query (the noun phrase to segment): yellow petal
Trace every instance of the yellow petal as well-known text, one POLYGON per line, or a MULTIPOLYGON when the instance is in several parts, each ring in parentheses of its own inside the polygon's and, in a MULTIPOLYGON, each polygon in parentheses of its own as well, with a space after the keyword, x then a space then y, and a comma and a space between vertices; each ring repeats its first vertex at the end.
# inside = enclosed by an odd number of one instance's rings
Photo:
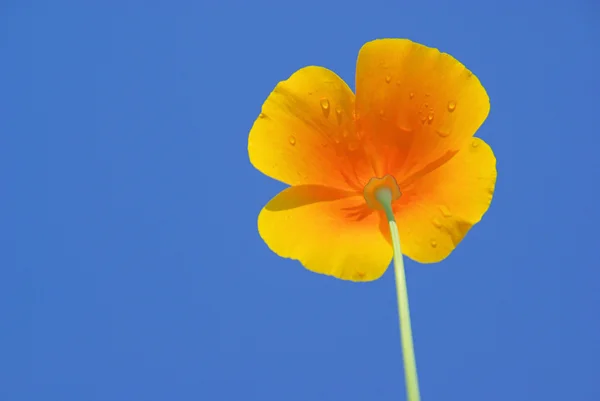
POLYGON ((489 207, 493 196, 496 179, 496 159, 490 147, 481 139, 473 138, 452 159, 442 166, 404 188, 402 196, 394 206, 394 210, 399 230, 403 253, 414 260, 423 263, 433 263, 443 260, 458 245, 472 226, 480 220, 489 207))
POLYGON ((250 161, 255 167, 266 175, 290 185, 313 184, 342 189, 350 188, 359 191, 373 174, 356 134, 353 116, 354 110, 354 95, 344 81, 333 72, 324 68, 312 66, 299 70, 287 80, 279 83, 263 105, 261 114, 254 124, 249 134, 248 149, 250 161))
POLYGON ((298 260, 310 271, 333 276, 344 280, 361 281, 370 281, 379 278, 386 270, 392 259, 392 248, 379 229, 379 214, 368 209, 362 196, 357 196, 323 187, 311 186, 289 187, 270 201, 261 212, 258 219, 258 227, 260 235, 272 251, 282 257, 298 260))
POLYGON ((485 120, 489 112, 489 99, 485 90, 477 78, 458 61, 449 55, 405 39, 380 39, 365 44, 360 51, 357 63, 356 88, 357 130, 364 133, 372 143, 377 157, 377 175, 393 174, 400 184, 405 177, 417 175, 429 165, 443 162, 466 144, 485 120))

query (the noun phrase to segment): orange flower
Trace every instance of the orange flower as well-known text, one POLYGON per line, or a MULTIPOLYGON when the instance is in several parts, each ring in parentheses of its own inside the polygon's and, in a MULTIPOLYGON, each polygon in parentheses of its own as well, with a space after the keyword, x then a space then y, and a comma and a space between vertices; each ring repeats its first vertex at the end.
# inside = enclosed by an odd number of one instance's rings
POLYGON ((457 246, 472 226, 480 220, 491 203, 496 179, 496 162, 492 150, 484 141, 473 136, 489 114, 489 99, 479 80, 452 56, 404 39, 383 39, 366 43, 359 52, 356 75, 356 96, 341 78, 328 69, 312 66, 300 69, 287 80, 279 83, 266 101, 249 135, 248 150, 251 163, 264 174, 291 186, 272 199, 262 210, 258 219, 258 232, 273 252, 281 256, 298 260, 309 270, 347 280, 366 281, 378 279, 390 264, 393 254, 389 228, 385 214, 365 201, 365 188, 371 179, 378 177, 397 182, 402 195, 392 203, 404 254, 415 261, 429 263, 441 261, 457 246))

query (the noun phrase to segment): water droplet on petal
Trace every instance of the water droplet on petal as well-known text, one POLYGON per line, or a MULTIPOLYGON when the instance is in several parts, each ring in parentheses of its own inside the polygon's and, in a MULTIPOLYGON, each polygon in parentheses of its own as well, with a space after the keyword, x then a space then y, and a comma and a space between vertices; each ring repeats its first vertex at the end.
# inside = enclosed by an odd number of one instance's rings
POLYGON ((445 218, 449 218, 452 217, 452 213, 450 211, 446 206, 442 205, 441 207, 440 205, 440 210, 442 214, 445 218))
POLYGON ((439 135, 439 136, 444 138, 449 136, 451 131, 443 129, 440 129, 435 132, 439 135))
POLYGON ((433 248, 436 248, 438 244, 436 240, 431 240, 431 242, 430 243, 433 248))
POLYGON ((449 112, 453 112, 456 108, 456 103, 455 101, 452 101, 448 102, 448 110, 449 112))
POLYGON ((414 92, 410 92, 409 94, 409 98, 412 99, 414 98, 414 92))
POLYGON ((436 218, 435 217, 432 221, 432 223, 435 227, 439 229, 440 227, 441 229, 442 225, 440 221, 436 218))
POLYGON ((399 80, 397 80, 396 83, 397 86, 400 86, 401 85, 401 81, 399 80))
POLYGON ((290 144, 293 146, 296 144, 296 138, 294 136, 290 136, 288 139, 290 144))
POLYGON ((357 271, 357 273, 358 277, 363 278, 365 276, 365 272, 361 271, 357 271))
POLYGON ((477 148, 479 146, 479 142, 477 140, 473 140, 471 144, 473 148, 477 148))
POLYGON ((350 151, 354 151, 358 149, 358 143, 354 141, 353 141, 348 144, 348 150, 350 151))
POLYGON ((266 115, 265 114, 261 112, 259 115, 259 119, 260 117, 261 119, 266 117, 266 115))
POLYGON ((327 116, 328 116, 330 109, 330 104, 328 99, 326 98, 322 98, 320 101, 320 105, 326 117, 327 116))
POLYGON ((391 77, 389 74, 385 79, 386 83, 390 83, 391 81, 391 77))
POLYGON ((336 115, 338 124, 342 124, 342 110, 339 106, 335 108, 336 115))
POLYGON ((382 118, 384 115, 385 114, 383 109, 382 108, 379 112, 379 114, 382 118))
POLYGON ((427 117, 427 118, 430 124, 433 121, 434 117, 434 116, 433 112, 430 112, 427 117))

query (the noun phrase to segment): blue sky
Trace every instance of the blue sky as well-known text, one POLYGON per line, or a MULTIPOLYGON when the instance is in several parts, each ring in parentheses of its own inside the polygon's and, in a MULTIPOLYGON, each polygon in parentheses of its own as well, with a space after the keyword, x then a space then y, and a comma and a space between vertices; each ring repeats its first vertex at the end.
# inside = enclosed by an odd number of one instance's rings
POLYGON ((455 55, 480 78, 491 98, 491 114, 478 134, 492 146, 499 162, 496 194, 490 210, 450 257, 438 265, 406 264, 422 400, 499 401, 600 401, 600 267, 598 249, 600 162, 598 156, 600 6, 592 0, 536 1, 326 1, 283 2, 183 1, 7 1, 0 8, 0 401, 319 400, 405 400, 392 268, 375 283, 356 284, 310 273, 294 262, 272 255, 256 231, 256 217, 262 206, 284 186, 253 170, 247 158, 247 134, 263 102, 277 82, 310 63, 331 68, 353 86, 356 56, 363 42, 382 37, 406 37, 455 55))

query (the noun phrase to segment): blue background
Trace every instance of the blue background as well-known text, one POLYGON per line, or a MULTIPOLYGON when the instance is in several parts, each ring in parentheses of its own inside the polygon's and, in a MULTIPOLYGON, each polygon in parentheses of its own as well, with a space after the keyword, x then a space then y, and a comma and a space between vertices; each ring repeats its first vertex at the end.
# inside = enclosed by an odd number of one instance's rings
POLYGON ((478 135, 490 143, 498 158, 499 179, 491 209, 448 260, 433 266, 406 262, 422 400, 499 401, 541 400, 600 401, 600 265, 598 257, 600 163, 598 153, 600 6, 595 0, 533 1, 310 1, 298 2, 170 1, 1 1, 0 10, 0 401, 309 400, 405 400, 392 269, 376 282, 360 285, 310 273, 295 262, 278 258, 262 242, 256 230, 257 213, 283 186, 252 169, 247 156, 247 134, 265 99, 277 83, 308 63, 329 67, 353 86, 356 56, 363 42, 382 37, 407 37, 454 55, 478 75, 491 97, 491 113, 478 135))

